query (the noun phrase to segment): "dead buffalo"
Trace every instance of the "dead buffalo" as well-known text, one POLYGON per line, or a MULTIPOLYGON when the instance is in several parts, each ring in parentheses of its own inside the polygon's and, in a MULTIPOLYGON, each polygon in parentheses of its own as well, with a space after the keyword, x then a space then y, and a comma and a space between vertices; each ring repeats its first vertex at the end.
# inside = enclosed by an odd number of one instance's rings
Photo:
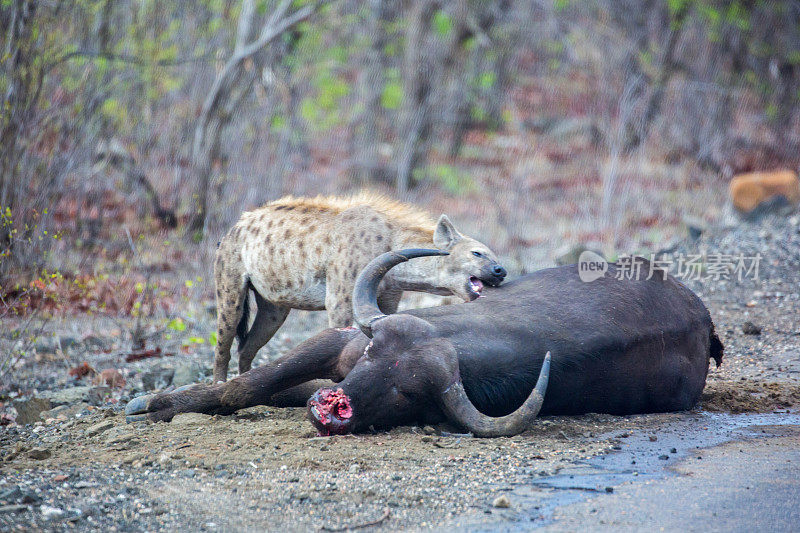
POLYGON ((302 384, 316 379, 331 379, 338 385, 318 389, 307 402, 309 418, 322 434, 355 432, 410 423, 431 423, 448 420, 479 436, 512 435, 524 431, 538 414, 576 414, 594 412, 621 415, 691 409, 699 399, 707 375, 710 357, 720 364, 723 350, 706 307, 694 293, 672 277, 659 272, 650 279, 617 279, 617 265, 610 265, 605 276, 588 283, 580 280, 577 265, 542 270, 484 292, 484 296, 470 303, 419 309, 392 315, 382 314, 375 298, 382 278, 390 268, 411 258, 443 253, 435 250, 407 250, 380 255, 359 274, 353 304, 359 328, 328 329, 301 344, 280 359, 219 385, 195 385, 173 392, 136 398, 127 405, 128 420, 169 420, 178 412, 229 414, 244 407, 275 403, 281 392, 293 387, 302 392, 302 384))

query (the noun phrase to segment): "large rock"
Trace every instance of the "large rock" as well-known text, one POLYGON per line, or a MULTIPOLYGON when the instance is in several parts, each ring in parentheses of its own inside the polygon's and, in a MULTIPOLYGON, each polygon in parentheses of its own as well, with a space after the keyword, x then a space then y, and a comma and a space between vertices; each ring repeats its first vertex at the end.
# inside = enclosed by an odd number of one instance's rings
POLYGON ((174 370, 174 374, 172 380, 172 385, 179 387, 185 385, 197 383, 210 374, 210 369, 195 361, 185 361, 177 365, 174 370))
POLYGON ((174 369, 165 367, 158 366, 149 370, 142 375, 142 382, 144 390, 147 391, 161 389, 165 388, 171 384, 175 371, 174 369))
POLYGON ((792 170, 778 170, 769 172, 755 172, 737 175, 732 180, 729 187, 729 193, 733 205, 741 215, 747 216, 757 211, 759 207, 766 206, 772 211, 787 207, 796 207, 800 201, 800 181, 796 172, 792 170))
POLYGON ((51 409, 52 405, 50 400, 46 398, 30 398, 32 399, 14 401, 12 405, 17 412, 16 421, 19 424, 31 424, 40 420, 40 415, 43 411, 47 411, 51 409))
POLYGON ((79 414, 82 416, 89 413, 89 404, 85 402, 80 402, 69 405, 61 405, 50 410, 44 411, 40 414, 40 418, 43 420, 62 417, 66 419, 72 418, 79 414))
POLYGON ((41 393, 41 396, 50 400, 55 405, 67 405, 80 402, 89 402, 93 387, 89 386, 77 386, 54 391, 48 391, 41 393))

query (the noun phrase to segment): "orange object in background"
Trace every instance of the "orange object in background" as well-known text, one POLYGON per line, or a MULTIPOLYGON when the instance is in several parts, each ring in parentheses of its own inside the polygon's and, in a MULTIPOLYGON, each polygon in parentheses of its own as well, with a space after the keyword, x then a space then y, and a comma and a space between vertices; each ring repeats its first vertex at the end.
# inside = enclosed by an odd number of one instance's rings
POLYGON ((763 202, 777 196, 783 196, 790 204, 798 204, 800 200, 800 184, 797 173, 791 170, 784 169, 766 172, 755 172, 737 175, 731 180, 729 188, 730 196, 734 206, 742 213, 748 213, 763 202))

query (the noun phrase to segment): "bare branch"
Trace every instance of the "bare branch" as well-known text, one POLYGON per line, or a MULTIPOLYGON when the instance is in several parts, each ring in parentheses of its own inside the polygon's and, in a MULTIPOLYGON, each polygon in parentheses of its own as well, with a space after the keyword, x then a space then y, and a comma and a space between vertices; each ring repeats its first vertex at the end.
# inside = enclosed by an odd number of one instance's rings
POLYGON ((206 54, 198 56, 150 61, 134 56, 104 52, 85 50, 77 50, 68 53, 55 60, 46 67, 45 71, 49 71, 64 62, 77 58, 89 58, 94 59, 98 58, 140 66, 156 66, 160 67, 177 66, 185 64, 204 62, 214 60, 214 54, 206 54))
POLYGON ((255 12, 255 6, 253 0, 243 0, 237 28, 237 34, 234 52, 236 53, 240 52, 250 39, 255 12))

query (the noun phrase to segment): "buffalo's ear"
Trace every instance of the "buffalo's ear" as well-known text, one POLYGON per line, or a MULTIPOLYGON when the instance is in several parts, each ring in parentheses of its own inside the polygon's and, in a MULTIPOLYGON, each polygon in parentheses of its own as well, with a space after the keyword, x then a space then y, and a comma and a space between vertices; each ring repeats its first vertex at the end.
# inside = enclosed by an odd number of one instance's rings
POLYGON ((436 226, 433 237, 434 244, 437 248, 445 250, 450 248, 456 242, 462 238, 462 236, 455 227, 446 214, 442 214, 439 219, 436 226))

